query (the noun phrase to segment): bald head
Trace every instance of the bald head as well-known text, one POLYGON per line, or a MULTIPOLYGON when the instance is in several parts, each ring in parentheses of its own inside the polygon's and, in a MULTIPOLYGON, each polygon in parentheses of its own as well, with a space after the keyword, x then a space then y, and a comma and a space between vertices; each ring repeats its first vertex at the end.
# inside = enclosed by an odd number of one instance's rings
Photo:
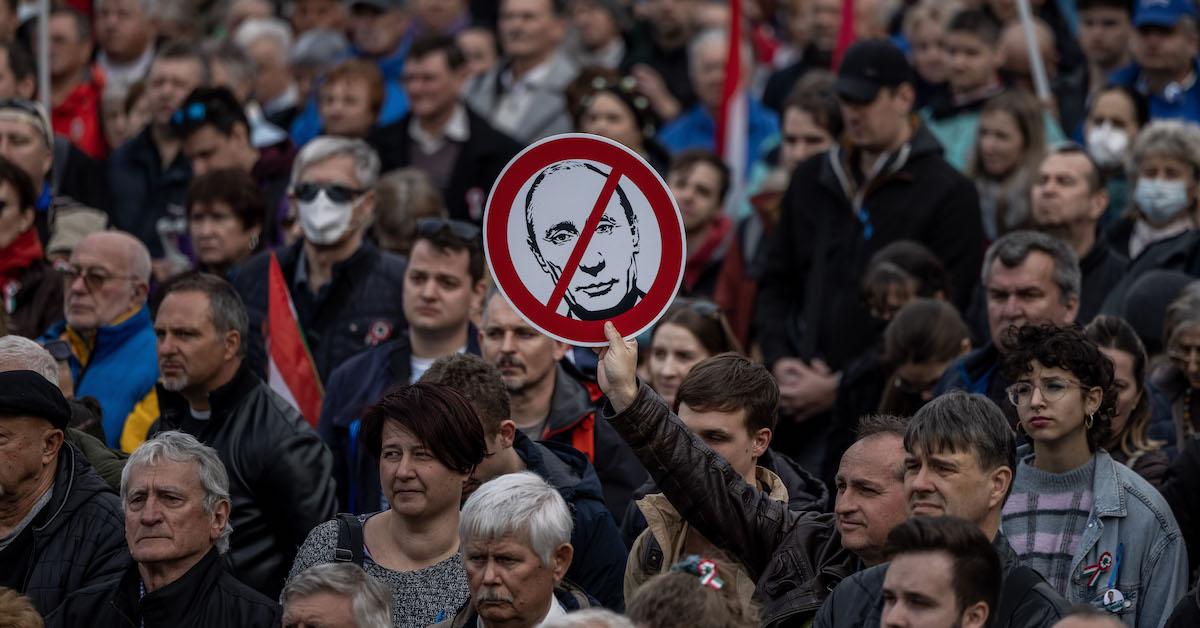
POLYGON ((145 305, 151 273, 151 262, 148 250, 140 241, 127 233, 116 231, 92 233, 80 241, 72 252, 70 262, 75 276, 67 287, 64 299, 64 307, 68 325, 76 331, 86 334, 93 333, 98 329, 118 322, 145 305))
MULTIPOLYGON (((1032 87, 1032 69, 1027 40, 1021 22, 1015 22, 1004 28, 1000 40, 1000 47, 1002 54, 1002 68, 1015 80, 1028 83, 1027 87, 1032 87)), ((1034 29, 1039 51, 1049 78, 1054 78, 1057 68, 1057 57, 1055 35, 1049 26, 1042 19, 1034 18, 1034 29)))

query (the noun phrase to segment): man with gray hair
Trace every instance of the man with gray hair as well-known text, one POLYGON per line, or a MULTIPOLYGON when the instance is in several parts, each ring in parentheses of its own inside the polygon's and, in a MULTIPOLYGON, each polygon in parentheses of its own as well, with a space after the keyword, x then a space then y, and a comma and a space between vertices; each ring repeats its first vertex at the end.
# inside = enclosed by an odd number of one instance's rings
POLYGON ((147 301, 151 271, 151 259, 147 248, 130 234, 117 231, 91 233, 77 244, 64 271, 64 320, 52 326, 39 340, 42 344, 62 339, 72 351, 69 362, 77 398, 91 396, 99 402, 103 412, 103 433, 108 446, 130 452, 145 438, 146 429, 159 412, 153 386, 158 375, 154 349, 155 339, 147 301))
POLYGON ((238 294, 226 281, 215 276, 197 273, 178 277, 164 287, 155 322, 160 373, 158 392, 161 417, 150 432, 182 430, 215 449, 233 479, 229 488, 233 506, 230 560, 235 577, 273 599, 277 596, 300 545, 313 527, 335 515, 336 499, 331 454, 303 416, 243 364, 243 340, 248 332, 247 316, 238 294))
POLYGON ((293 43, 291 28, 287 22, 279 18, 268 17, 249 19, 242 23, 235 32, 233 42, 252 60, 256 70, 254 79, 253 96, 268 119, 285 130, 297 113, 302 102, 301 95, 289 71, 288 61, 293 43))
POLYGON ((288 628, 297 627, 341 626, 347 628, 385 628, 391 625, 391 591, 379 581, 372 578, 359 565, 343 562, 314 565, 292 579, 283 590, 281 597, 283 608, 283 625, 288 628))
POLYGON ((276 603, 238 581, 225 567, 222 556, 229 547, 231 505, 228 474, 216 451, 182 432, 165 432, 142 444, 131 456, 122 474, 121 499, 124 506, 125 536, 133 561, 121 574, 102 583, 72 593, 58 609, 47 617, 47 627, 91 626, 99 628, 135 625, 152 626, 279 626, 281 609, 276 603))
POLYGON ((379 157, 363 140, 320 136, 305 145, 294 160, 288 194, 291 215, 298 218, 303 238, 289 247, 263 253, 247 261, 233 281, 248 310, 252 333, 245 339, 248 362, 259 375, 265 377, 267 364, 263 332, 267 316, 268 272, 273 259, 277 259, 308 346, 322 382, 329 377, 333 369, 358 352, 392 338, 406 326, 401 304, 405 259, 380 250, 364 237, 376 205, 375 187, 379 174, 379 157))
POLYGON ((145 78, 155 57, 155 43, 158 32, 154 18, 155 0, 95 0, 95 20, 96 42, 100 49, 97 60, 107 82, 127 87, 145 78))
POLYGON ((957 360, 947 369, 935 391, 939 395, 952 390, 962 390, 985 395, 1004 411, 1011 425, 1017 425, 1016 408, 1006 400, 1006 389, 1011 383, 1000 374, 998 366, 1004 353, 1008 350, 1007 337, 1010 328, 1031 324, 1071 325, 1076 320, 1079 309, 1081 285, 1081 273, 1077 256, 1066 243, 1050 235, 1029 231, 1014 231, 998 239, 990 246, 985 255, 981 279, 985 292, 990 342, 957 360))
POLYGON ((448 628, 483 627, 532 628, 561 615, 598 605, 589 595, 564 579, 575 552, 570 542, 572 527, 571 513, 561 495, 536 474, 527 471, 503 475, 485 483, 471 495, 461 511, 459 527, 461 544, 472 599, 456 616, 437 625, 448 628))

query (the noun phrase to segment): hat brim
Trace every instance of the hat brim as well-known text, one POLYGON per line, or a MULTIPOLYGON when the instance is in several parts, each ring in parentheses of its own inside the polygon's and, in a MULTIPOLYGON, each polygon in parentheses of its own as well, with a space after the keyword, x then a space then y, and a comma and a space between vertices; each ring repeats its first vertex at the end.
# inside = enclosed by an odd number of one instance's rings
POLYGON ((1171 28, 1175 26, 1184 15, 1177 12, 1154 10, 1147 10, 1139 13, 1135 16, 1134 23, 1135 28, 1139 28, 1147 26, 1171 28))
POLYGON ((868 103, 874 101, 883 85, 874 82, 852 77, 838 77, 835 82, 835 91, 840 100, 853 103, 868 103))

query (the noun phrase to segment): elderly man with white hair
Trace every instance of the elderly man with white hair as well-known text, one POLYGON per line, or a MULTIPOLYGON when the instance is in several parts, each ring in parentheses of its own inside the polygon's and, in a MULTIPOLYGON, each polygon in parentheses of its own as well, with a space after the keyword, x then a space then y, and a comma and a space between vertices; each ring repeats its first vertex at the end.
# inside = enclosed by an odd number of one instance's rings
POLYGON ((289 69, 288 61, 294 41, 291 26, 283 19, 272 17, 246 19, 236 30, 233 41, 252 61, 256 70, 254 79, 253 96, 262 109, 263 114, 273 123, 285 128, 296 115, 302 103, 301 95, 289 69))
POLYGON ((557 491, 533 472, 520 472, 504 475, 485 483, 471 495, 461 511, 459 528, 461 545, 471 596, 470 602, 454 617, 437 625, 452 628, 482 627, 531 628, 571 612, 600 605, 585 592, 564 579, 575 551, 571 545, 572 517, 566 503, 557 491))
POLYGON ((64 441, 71 410, 57 385, 57 367, 47 352, 30 340, 15 336, 0 337, 0 588, 9 588, 28 596, 38 611, 44 614, 54 610, 70 592, 98 582, 121 571, 129 557, 120 530, 121 512, 118 497, 94 471, 82 453, 64 441))
POLYGON ((326 380, 335 367, 363 349, 379 344, 403 330, 405 320, 401 303, 405 259, 380 250, 364 236, 373 218, 380 161, 375 151, 362 140, 326 136, 314 139, 296 154, 287 191, 292 215, 298 218, 302 239, 285 248, 264 252, 246 261, 232 282, 246 304, 252 332, 246 340, 247 362, 264 379, 267 365, 264 337, 260 334, 267 316, 268 274, 273 258, 277 260, 320 378, 326 380))
POLYGON ((281 596, 283 607, 283 623, 286 628, 337 626, 348 628, 384 628, 391 625, 391 591, 381 582, 371 577, 359 566, 352 563, 341 562, 314 565, 294 577, 284 589, 281 596))
POLYGON ((68 265, 63 271, 65 320, 54 325, 38 340, 44 344, 56 340, 66 341, 71 350, 69 363, 77 397, 91 396, 99 402, 103 412, 103 430, 107 446, 130 452, 145 439, 146 429, 159 414, 154 387, 158 377, 156 341, 147 301, 151 271, 150 253, 139 240, 127 233, 116 231, 103 231, 86 236, 72 251, 68 265))
POLYGON ((221 554, 228 550, 230 502, 228 475, 216 452, 184 432, 164 432, 144 443, 132 454, 122 474, 121 499, 124 506, 125 536, 133 561, 119 576, 71 594, 61 606, 46 618, 47 627, 87 625, 92 628, 139 626, 220 626, 267 627, 280 625, 280 606, 237 580, 225 567, 221 554))

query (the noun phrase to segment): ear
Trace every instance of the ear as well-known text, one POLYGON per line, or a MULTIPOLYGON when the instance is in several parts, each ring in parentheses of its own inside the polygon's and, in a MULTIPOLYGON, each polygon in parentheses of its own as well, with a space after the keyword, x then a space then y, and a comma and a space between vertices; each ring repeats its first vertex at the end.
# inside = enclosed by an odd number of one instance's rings
POLYGON ((979 601, 963 610, 959 625, 963 628, 985 628, 989 614, 989 610, 986 602, 979 601))
POLYGON ((498 449, 507 449, 512 447, 517 429, 515 421, 508 419, 500 422, 497 437, 498 449))
POLYGON ((216 540, 224 529, 228 520, 231 508, 231 504, 228 500, 224 500, 218 503, 212 514, 212 527, 210 534, 212 540, 216 540))
POLYGON ((33 226, 36 218, 36 211, 31 208, 20 208, 18 211, 20 212, 19 233, 23 233, 33 226))
POLYGON ((1013 470, 1007 466, 1000 466, 991 472, 989 476, 989 489, 988 502, 989 508, 998 508, 1002 506, 1007 496, 1008 490, 1012 483, 1013 479, 1013 470))
POLYGON ((1094 387, 1085 391, 1085 409, 1089 415, 1093 414, 1098 411, 1103 401, 1103 389, 1099 387, 1094 387))
POLYGON ((355 224, 364 227, 373 221, 376 202, 376 195, 374 189, 369 189, 360 198, 360 202, 355 206, 353 220, 355 224))
POLYGON ((64 442, 65 436, 63 429, 51 428, 45 431, 42 436, 42 444, 41 461, 43 465, 49 465, 53 463, 64 442))
POLYGON ((895 97, 903 110, 906 114, 912 110, 916 98, 915 89, 911 83, 902 83, 895 89, 895 97))
POLYGON ((630 227, 632 236, 633 244, 633 250, 636 255, 640 250, 640 233, 637 224, 631 224, 630 227))
POLYGON ((232 360, 237 357, 240 351, 241 339, 239 330, 231 330, 225 333, 224 344, 224 359, 227 361, 232 360))
POLYGON ((33 77, 31 76, 18 81, 16 85, 16 93, 22 98, 28 100, 32 100, 36 94, 36 83, 33 77))
POLYGON ((554 341, 553 354, 556 362, 564 358, 568 351, 571 350, 571 346, 561 342, 554 341))
POLYGON ((960 347, 959 357, 965 356, 967 354, 972 350, 972 346, 971 341, 969 337, 962 339, 960 347))
POLYGON ((553 555, 554 569, 554 577, 556 583, 561 582, 570 566, 573 556, 573 548, 569 543, 565 543, 556 548, 553 555))
POLYGON ((1104 213, 1109 203, 1109 194, 1106 188, 1102 187, 1091 195, 1088 217, 1093 220, 1099 220, 1104 213))
POLYGON ((1079 302, 1078 295, 1077 295, 1070 298, 1067 303, 1067 312, 1061 324, 1065 325, 1069 325, 1075 322, 1075 320, 1078 314, 1079 302))
POLYGON ((772 436, 772 430, 768 428, 761 428, 752 434, 752 448, 751 453, 756 460, 763 455, 769 446, 772 436))

